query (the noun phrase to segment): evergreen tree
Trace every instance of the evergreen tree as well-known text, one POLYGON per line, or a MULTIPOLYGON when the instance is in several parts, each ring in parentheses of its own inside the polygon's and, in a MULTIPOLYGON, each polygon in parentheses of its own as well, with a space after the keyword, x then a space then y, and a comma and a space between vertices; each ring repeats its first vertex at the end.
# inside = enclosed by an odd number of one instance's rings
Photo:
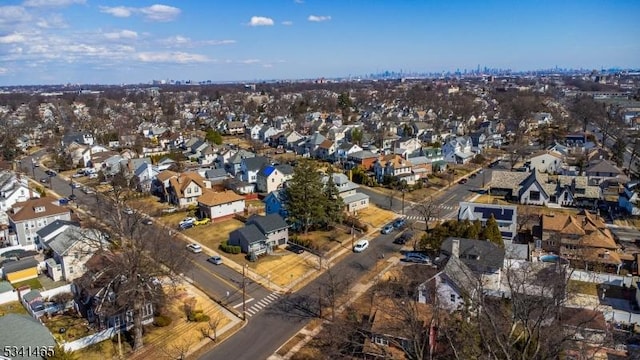
POLYGON ((484 231, 482 232, 483 238, 494 243, 500 247, 500 248, 504 248, 504 243, 499 229, 498 224, 495 218, 492 213, 492 215, 487 221, 484 231))
POLYGON ((469 239, 478 239, 479 233, 480 233, 477 228, 476 226, 476 222, 474 221, 473 223, 468 220, 464 220, 463 224, 465 228, 464 232, 463 237, 469 239))
POLYGON ((222 144, 223 140, 222 135, 218 132, 212 129, 208 129, 204 138, 208 141, 218 145, 222 144))
POLYGON ((326 220, 327 224, 331 225, 341 223, 343 218, 343 213, 345 204, 334 181, 333 176, 333 172, 330 168, 328 175, 328 179, 324 186, 325 204, 325 210, 326 220))
POLYGON ((284 200, 290 219, 295 223, 303 228, 305 235, 311 227, 320 223, 325 217, 325 206, 326 198, 323 192, 323 187, 321 175, 318 171, 314 163, 308 160, 301 160, 295 168, 291 179, 288 183, 288 185, 284 192, 284 200))

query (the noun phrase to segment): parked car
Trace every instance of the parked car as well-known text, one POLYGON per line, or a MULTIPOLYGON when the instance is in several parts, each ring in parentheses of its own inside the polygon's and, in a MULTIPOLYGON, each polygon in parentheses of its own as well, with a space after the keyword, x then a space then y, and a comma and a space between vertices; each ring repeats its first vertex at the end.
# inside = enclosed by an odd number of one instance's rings
POLYGON ((194 253, 201 253, 202 251, 202 247, 198 244, 191 243, 193 244, 189 244, 186 246, 187 250, 188 250, 194 253))
POLYGON ((286 249, 297 254, 301 254, 304 253, 304 249, 297 245, 293 244, 288 246, 287 247, 286 249))
POLYGON ((195 226, 193 222, 187 222, 185 223, 180 223, 178 226, 180 230, 184 230, 189 229, 195 226))
POLYGON ((92 188, 88 187, 85 187, 81 190, 86 194, 95 194, 95 192, 92 188))
POLYGON ((58 174, 55 171, 51 170, 46 170, 45 172, 48 176, 53 177, 54 177, 58 174))
POLYGON ((197 219, 193 217, 186 217, 180 221, 179 224, 188 223, 194 223, 197 219))
POLYGON ((405 231, 405 232, 401 234, 401 235, 394 239, 393 243, 403 245, 410 241, 413 238, 414 234, 412 231, 405 231))
POLYGON ((396 218, 392 224, 394 228, 395 227, 397 229, 403 228, 406 224, 406 219, 404 218, 396 218))
POLYGON ((402 261, 409 262, 426 264, 431 263, 431 259, 426 255, 425 254, 412 252, 413 253, 406 253, 404 259, 403 257, 402 261))
POLYGON ((50 180, 47 178, 41 178, 40 181, 42 183, 46 183, 50 180))
POLYGON ((356 242, 353 249, 354 252, 358 253, 362 252, 367 249, 369 245, 369 241, 365 239, 361 239, 356 242))
POLYGON ((80 173, 76 173, 72 175, 72 178, 77 178, 82 177, 85 175, 80 173))
POLYGON ((69 199, 65 198, 60 198, 58 201, 59 205, 67 205, 69 203, 69 199))
POLYGON ((153 223, 152 219, 148 218, 146 218, 141 222, 145 225, 152 225, 153 223))
POLYGON ((460 184, 466 184, 468 180, 465 178, 462 179, 457 182, 460 184))
POLYGON ((474 178, 478 175, 476 173, 472 173, 469 177, 470 178, 474 178))
POLYGON ((210 223, 211 221, 211 219, 209 218, 204 218, 202 219, 196 220, 192 223, 197 226, 200 225, 205 225, 210 223))
POLYGON ((381 229, 381 233, 383 234, 387 234, 391 233, 394 229, 394 228, 393 224, 387 224, 381 229))
POLYGON ((89 179, 96 179, 98 178, 98 174, 96 173, 92 173, 88 175, 89 179))
POLYGON ((220 265, 223 264, 223 261, 221 257, 219 256, 214 256, 210 257, 206 260, 209 262, 216 265, 220 265))
POLYGON ((78 197, 74 194, 70 194, 72 195, 69 195, 68 199, 72 201, 75 201, 77 198, 78 197))

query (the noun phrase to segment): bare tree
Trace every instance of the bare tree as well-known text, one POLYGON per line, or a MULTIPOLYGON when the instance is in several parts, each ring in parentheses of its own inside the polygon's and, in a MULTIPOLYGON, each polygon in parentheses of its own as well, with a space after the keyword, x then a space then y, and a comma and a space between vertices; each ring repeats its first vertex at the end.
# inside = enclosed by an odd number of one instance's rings
POLYGON ((441 209, 435 201, 432 195, 430 197, 421 202, 416 204, 413 209, 418 212, 425 222, 425 231, 428 232, 429 230, 429 221, 433 218, 438 218, 440 215, 441 209))
POLYGON ((168 345, 164 346, 162 350, 167 357, 172 360, 185 360, 189 351, 193 345, 193 340, 188 338, 183 338, 175 342, 168 345))
POLYGON ((336 312, 341 305, 347 300, 343 296, 348 292, 351 281, 351 277, 344 274, 337 274, 329 268, 326 272, 326 279, 321 282, 318 295, 320 312, 319 317, 323 319, 322 310, 323 306, 328 306, 332 320, 336 318, 336 312))
POLYGON ((215 342, 217 341, 217 331, 224 317, 219 313, 218 313, 212 317, 211 317, 206 326, 199 329, 201 333, 204 338, 208 338, 215 342), (213 335, 210 334, 213 333, 213 335))

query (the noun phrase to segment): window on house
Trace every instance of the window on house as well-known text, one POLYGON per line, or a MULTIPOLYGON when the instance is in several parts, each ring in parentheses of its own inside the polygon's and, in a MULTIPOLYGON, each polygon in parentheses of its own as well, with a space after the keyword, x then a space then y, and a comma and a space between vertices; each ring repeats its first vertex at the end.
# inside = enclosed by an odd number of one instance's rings
POLYGON ((563 198, 564 196, 564 200, 567 201, 568 199, 568 193, 565 192, 563 198))
POLYGON ((388 346, 388 342, 389 343, 387 339, 383 337, 379 336, 375 336, 374 339, 374 343, 378 344, 379 345, 388 346))
POLYGON ((536 201, 540 200, 540 192, 538 191, 531 191, 529 192, 530 196, 529 195, 531 201, 536 201))
POLYGON ((544 164, 545 162, 544 158, 543 160, 542 158, 541 163, 544 164))
POLYGON ((191 194, 191 189, 189 189, 191 188, 187 189, 187 194, 191 194))
POLYGON ((450 294, 450 300, 451 302, 455 302, 456 300, 456 295, 454 294, 450 294))

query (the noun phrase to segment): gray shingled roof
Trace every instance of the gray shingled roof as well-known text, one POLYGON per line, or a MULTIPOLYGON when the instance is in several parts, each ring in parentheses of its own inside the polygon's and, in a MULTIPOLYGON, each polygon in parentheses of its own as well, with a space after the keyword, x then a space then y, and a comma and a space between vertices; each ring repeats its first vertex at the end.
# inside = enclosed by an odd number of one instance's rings
POLYGON ((281 229, 288 228, 288 225, 280 215, 275 213, 273 214, 269 214, 265 216, 255 215, 250 216, 247 221, 247 224, 255 224, 263 234, 267 234, 281 229))
POLYGON ((10 262, 4 264, 3 269, 4 267, 4 274, 7 274, 27 269, 35 267, 38 265, 38 261, 32 257, 28 257, 30 258, 26 258, 19 260, 10 262))
MULTIPOLYGON (((52 335, 48 329, 37 320, 28 315, 20 314, 6 314, 0 318, 0 348, 5 348, 5 346, 26 347, 39 347, 48 346, 53 347, 56 343, 52 335)), ((21 357, 21 359, 41 359, 41 357, 21 357)))
POLYGON ((449 256, 452 256, 452 244, 454 239, 459 240, 459 259, 473 270, 475 271, 486 272, 501 268, 503 266, 505 253, 503 249, 500 248, 492 242, 483 240, 469 239, 449 237, 443 241, 440 250, 449 256), (473 259, 467 258, 469 254, 477 255, 479 259, 473 259))
POLYGON ((266 240, 265 236, 258 228, 255 224, 250 224, 236 230, 240 235, 243 238, 250 244, 256 243, 257 242, 266 240))
POLYGON ((66 254, 69 249, 77 243, 83 241, 88 243, 91 242, 96 242, 96 245, 100 240, 98 234, 95 230, 87 229, 82 229, 74 226, 66 229, 62 232, 46 243, 55 253, 62 256, 66 254))
POLYGON ((46 239, 50 235, 54 233, 63 227, 68 226, 79 226, 79 223, 71 221, 61 220, 56 220, 36 232, 40 239, 46 239))
POLYGON ((260 169, 265 165, 269 164, 269 159, 265 157, 261 156, 257 156, 253 157, 244 159, 245 165, 247 170, 252 171, 256 171, 260 169))

